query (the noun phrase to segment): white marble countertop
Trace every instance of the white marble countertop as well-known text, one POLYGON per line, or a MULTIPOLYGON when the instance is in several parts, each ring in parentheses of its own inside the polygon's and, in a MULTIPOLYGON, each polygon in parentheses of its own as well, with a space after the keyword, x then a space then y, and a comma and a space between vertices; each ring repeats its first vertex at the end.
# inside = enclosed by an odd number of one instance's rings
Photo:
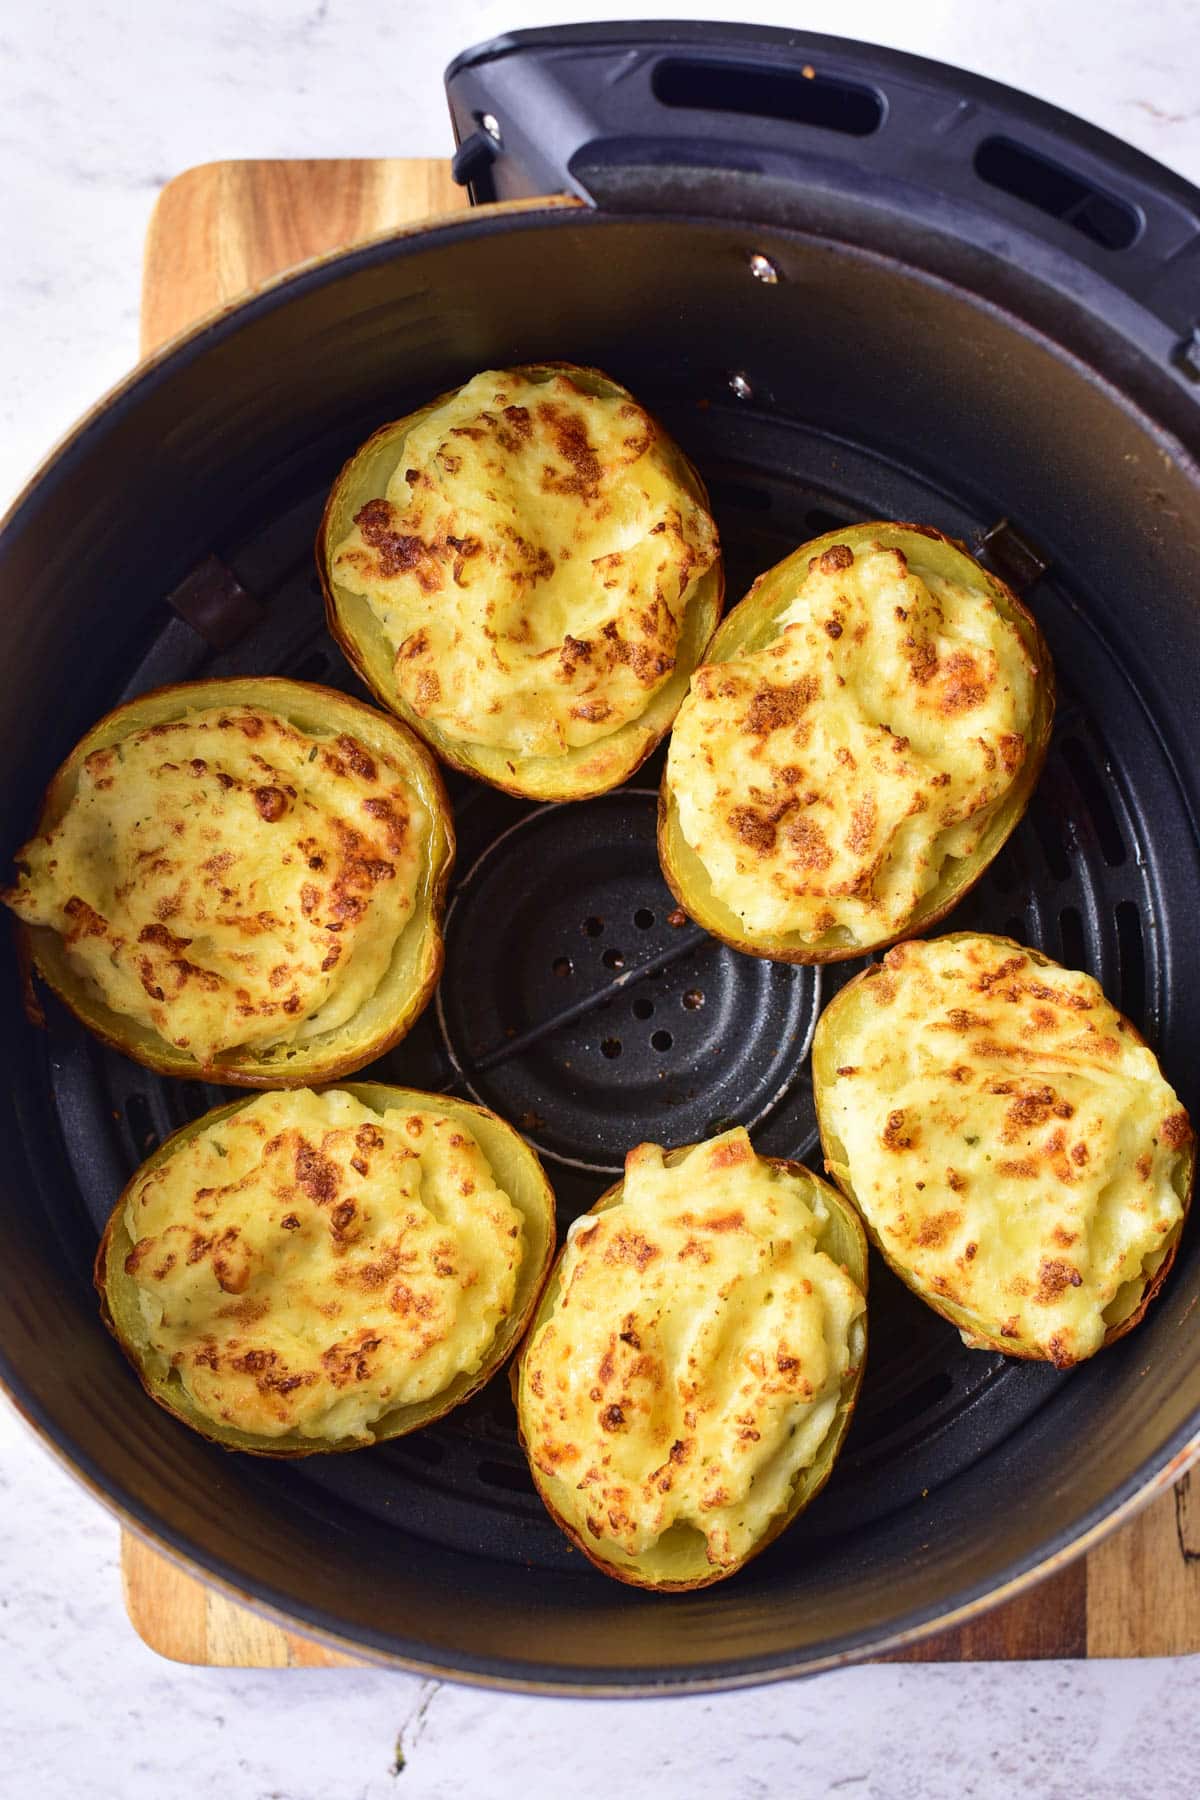
MULTIPOLYGON (((1200 1661, 864 1669, 725 1697, 636 1703, 546 1701, 481 1693, 388 1673, 199 1671, 160 1661, 135 1638, 121 1608, 115 1523, 56 1466, 0 1401, 0 1795, 5 1800, 162 1800, 396 1800, 478 1793, 494 1800, 571 1792, 574 1800, 647 1793, 700 1800, 791 1795, 893 1800, 1032 1795, 1041 1800, 1125 1800, 1132 1793, 1191 1800, 1200 1766, 1200 1661)), ((417 0, 47 0, 0 20, 0 364, 0 502, 14 490, 53 440, 135 358, 141 240, 161 184, 188 165, 220 157, 439 154, 450 145, 440 75, 453 52, 498 30, 561 19, 627 16, 628 5, 417 0)), ((1084 115, 1200 182, 1200 13, 1190 0, 912 0, 810 0, 802 7, 757 2, 754 17, 896 45, 1007 81, 1084 115)), ((656 2, 653 16, 735 16, 741 7, 656 2)))

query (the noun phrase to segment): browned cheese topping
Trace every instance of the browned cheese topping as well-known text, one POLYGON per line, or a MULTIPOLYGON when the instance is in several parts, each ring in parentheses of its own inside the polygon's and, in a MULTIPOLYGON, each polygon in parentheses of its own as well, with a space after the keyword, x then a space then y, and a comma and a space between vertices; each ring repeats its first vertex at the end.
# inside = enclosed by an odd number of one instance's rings
POLYGON ((365 504, 331 562, 336 582, 367 600, 394 651, 396 690, 412 711, 452 737, 530 755, 555 755, 607 736, 643 711, 673 670, 681 620, 698 581, 717 559, 716 539, 710 517, 679 478, 677 454, 651 418, 632 399, 587 394, 565 373, 539 384, 516 370, 476 376, 411 430, 385 494, 365 504))
POLYGON ((844 1169, 862 1211, 887 1252, 931 1300, 958 1309, 968 1343, 980 1330, 1068 1364, 1097 1350, 1128 1289, 1151 1272, 1182 1217, 1183 1171, 1192 1136, 1187 1116, 1149 1049, 1138 1041, 1089 975, 1038 963, 1006 940, 957 934, 894 948, 835 1016, 838 1074, 822 1101, 823 1113, 847 1153, 844 1169))
POLYGON ((621 1203, 575 1222, 560 1270, 558 1302, 529 1345, 522 1381, 522 1424, 530 1455, 549 1484, 555 1509, 603 1553, 641 1557, 677 1524, 703 1532, 709 1562, 720 1567, 741 1559, 787 1502, 796 1476, 818 1457, 833 1425, 863 1297, 848 1275, 817 1247, 819 1221, 795 1184, 757 1157, 740 1127, 701 1145, 670 1166, 658 1146, 644 1144, 629 1154, 621 1203))
POLYGON ((705 865, 714 893, 755 933, 795 933, 809 941, 841 926, 860 942, 877 941, 900 929, 951 859, 970 855, 1023 766, 1034 705, 1036 673, 1018 633, 983 593, 909 566, 903 552, 875 545, 857 552, 837 544, 812 562, 767 647, 698 669, 672 735, 667 773, 684 836, 705 865))
POLYGON ((139 731, 86 757, 66 813, 54 828, 19 851, 20 879, 4 898, 21 919, 59 932, 71 963, 108 1007, 204 1062, 234 1048, 300 1041, 342 1025, 370 1000, 387 972, 398 940, 413 912, 431 827, 427 810, 398 767, 349 736, 315 737, 257 706, 202 711, 139 731))
POLYGON ((360 1435, 386 1412, 438 1396, 459 1373, 477 1371, 512 1303, 524 1247, 520 1214, 501 1190, 476 1139, 462 1122, 433 1111, 375 1113, 346 1092, 267 1094, 183 1143, 131 1191, 125 1219, 134 1246, 126 1260, 154 1355, 175 1372, 194 1405, 213 1422, 264 1437, 290 1433, 330 1441, 360 1435))

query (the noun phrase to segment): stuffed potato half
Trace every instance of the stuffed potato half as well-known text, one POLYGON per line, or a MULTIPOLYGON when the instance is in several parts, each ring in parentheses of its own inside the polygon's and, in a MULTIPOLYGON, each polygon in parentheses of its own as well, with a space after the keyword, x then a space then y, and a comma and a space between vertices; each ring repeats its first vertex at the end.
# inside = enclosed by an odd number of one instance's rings
POLYGON ((419 732, 446 763, 510 792, 541 800, 577 800, 610 790, 638 768, 666 733, 720 616, 724 577, 704 483, 686 456, 622 386, 595 369, 549 363, 488 372, 376 432, 347 463, 332 489, 318 535, 317 560, 331 633, 377 698, 419 732))
POLYGON ((285 1091, 243 1098, 210 1112, 173 1135, 143 1164, 118 1199, 97 1251, 95 1275, 103 1316, 151 1397, 183 1422, 222 1446, 280 1458, 354 1449, 406 1434, 439 1418, 490 1380, 518 1343, 541 1291, 555 1248, 555 1198, 535 1152, 496 1114, 470 1103, 373 1082, 320 1091, 285 1091))
POLYGON ((436 763, 417 738, 392 717, 327 688, 271 677, 192 682, 148 693, 115 709, 88 732, 51 780, 33 839, 17 854, 18 878, 3 897, 18 915, 21 956, 95 1036, 159 1073, 249 1087, 296 1086, 352 1073, 385 1052, 407 1032, 431 996, 442 966, 441 916, 454 853, 453 817, 436 763))
POLYGON ((1135 1027, 1108 1002, 1097 982, 1005 937, 956 933, 897 946, 841 989, 819 1020, 812 1054, 815 1100, 827 1170, 860 1212, 873 1242, 901 1280, 924 1302, 955 1324, 967 1346, 1069 1366, 1130 1331, 1143 1317, 1175 1259, 1194 1184, 1195 1142, 1187 1115, 1135 1027))
POLYGON ((740 1127, 702 1144, 668 1152, 647 1143, 629 1153, 624 1178, 572 1226, 530 1329, 514 1378, 520 1435, 539 1494, 559 1526, 599 1569, 625 1583, 667 1592, 702 1587, 733 1574, 781 1533, 817 1495, 833 1469, 855 1405, 866 1355, 867 1244, 855 1210, 800 1164, 758 1157, 740 1127))
POLYGON ((1054 713, 1055 685, 1050 652, 1034 619, 1002 582, 979 566, 961 546, 930 527, 872 521, 814 539, 763 575, 721 624, 675 722, 660 795, 659 854, 665 878, 682 906, 705 929, 744 953, 795 963, 840 961, 884 946, 941 919, 982 875, 1021 818, 1043 765, 1054 713))

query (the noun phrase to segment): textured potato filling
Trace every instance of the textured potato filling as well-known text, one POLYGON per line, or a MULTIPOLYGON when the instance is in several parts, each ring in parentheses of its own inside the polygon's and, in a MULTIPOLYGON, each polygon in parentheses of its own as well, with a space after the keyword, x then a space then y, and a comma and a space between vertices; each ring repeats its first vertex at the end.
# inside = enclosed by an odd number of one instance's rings
POLYGON ((814 1054, 820 1061, 822 1130, 839 1143, 836 1166, 887 1253, 918 1291, 951 1311, 969 1344, 982 1336, 1068 1364, 1099 1349, 1106 1331, 1105 1314, 1126 1284, 1154 1271, 1182 1218, 1183 1174, 1192 1133, 1186 1115, 1149 1049, 1139 1042, 1090 976, 1042 963, 1006 940, 958 934, 900 946, 823 1021, 814 1054))
POLYGON ((398 765, 348 735, 316 737, 259 706, 206 709, 141 730, 86 757, 62 820, 18 852, 19 878, 4 898, 23 921, 59 933, 71 966, 108 1007, 203 1062, 236 1048, 299 1042, 345 1024, 377 992, 414 910, 432 828, 428 810, 398 765))
POLYGON ((408 432, 385 492, 359 509, 352 530, 332 553, 331 572, 338 585, 366 599, 393 650, 397 693, 416 715, 455 739, 529 755, 558 755, 608 736, 642 713, 673 671, 681 622, 696 585, 718 556, 709 515, 680 479, 678 455, 651 418, 629 397, 587 394, 564 373, 539 383, 518 371, 488 371, 445 399, 408 432))
POLYGON ((569 1235, 554 1309, 529 1346, 522 1375, 522 1424, 530 1456, 548 1482, 554 1508, 601 1552, 631 1559, 648 1552, 673 1528, 683 1524, 703 1534, 710 1564, 728 1567, 744 1557, 788 1503, 797 1474, 814 1464, 831 1434, 851 1356, 852 1327, 866 1306, 856 1283, 816 1245, 822 1221, 803 1199, 797 1182, 758 1158, 740 1127, 695 1148, 672 1167, 658 1146, 644 1144, 628 1156, 622 1202, 578 1221, 569 1235))
POLYGON ((186 1141, 131 1190, 124 1215, 133 1248, 126 1258, 152 1354, 176 1373, 192 1404, 214 1424, 272 1438, 291 1433, 327 1442, 363 1434, 385 1413, 438 1396, 459 1374, 478 1370, 512 1306, 524 1247, 521 1215, 498 1185, 482 1149, 464 1123, 431 1110, 375 1112, 345 1092, 267 1094, 186 1141))
POLYGON ((794 934, 808 942, 840 927, 862 942, 882 940, 899 930, 942 875, 949 859, 970 857, 1023 767, 1034 713, 1037 672, 1016 629, 984 592, 910 565, 903 551, 874 544, 858 550, 835 544, 797 573, 795 596, 778 616, 776 634, 766 647, 698 668, 672 734, 667 776, 684 837, 704 864, 713 892, 753 933, 794 934))

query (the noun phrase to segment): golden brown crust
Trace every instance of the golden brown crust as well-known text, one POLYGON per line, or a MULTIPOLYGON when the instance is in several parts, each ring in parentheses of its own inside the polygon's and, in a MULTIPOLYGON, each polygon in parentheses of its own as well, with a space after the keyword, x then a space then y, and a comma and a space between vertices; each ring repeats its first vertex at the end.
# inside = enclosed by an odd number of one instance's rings
MULTIPOLYGON (((205 1063, 92 1002, 68 966, 51 960, 49 940, 58 935, 17 922, 17 951, 20 968, 32 970, 89 1031, 102 1042, 159 1074, 249 1088, 284 1088, 331 1082, 353 1073, 386 1053, 405 1036, 434 993, 444 961, 441 920, 454 859, 453 814, 438 765, 424 744, 400 720, 331 689, 275 676, 172 684, 149 691, 109 711, 87 732, 54 774, 43 797, 34 835, 43 834, 60 819, 73 794, 79 769, 92 750, 123 735, 121 727, 149 714, 157 723, 206 705, 259 705, 293 722, 307 721, 324 731, 340 723, 387 747, 410 772, 431 817, 429 880, 418 911, 425 936, 415 980, 390 1018, 361 1043, 354 1045, 350 1024, 334 1036, 352 1036, 345 1049, 314 1042, 300 1048, 284 1067, 250 1051, 205 1063)), ((25 989, 27 1014, 33 1023, 44 1023, 31 980, 25 989)))
MULTIPOLYGON (((644 714, 581 752, 557 760, 565 765, 559 773, 541 771, 533 781, 532 768, 551 759, 512 757, 457 741, 413 713, 380 673, 347 618, 330 571, 337 534, 336 518, 343 487, 372 453, 412 429, 415 424, 454 396, 458 389, 444 392, 412 414, 379 427, 345 464, 333 486, 322 515, 315 546, 317 568, 324 598, 328 631, 372 695, 426 741, 446 765, 517 797, 560 802, 593 797, 620 785, 649 758, 668 733, 686 689, 686 678, 671 708, 661 718, 653 697, 644 714), (653 711, 656 715, 652 729, 641 720, 653 711)), ((698 665, 722 615, 725 587, 723 565, 719 557, 688 605, 700 621, 695 654, 678 665, 685 678, 698 665)), ((551 360, 516 366, 513 372, 531 377, 543 371, 593 383, 601 392, 627 395, 627 391, 600 370, 567 362, 551 360)), ((653 423, 671 447, 676 473, 706 512, 712 513, 707 489, 697 469, 654 419, 653 423)))
MULTIPOLYGON (((550 1275, 555 1249, 555 1197, 537 1156, 506 1121, 478 1104, 374 1082, 343 1084, 345 1090, 375 1109, 419 1105, 466 1115, 470 1121, 482 1122, 495 1150, 496 1134, 503 1134, 515 1167, 521 1168, 524 1186, 520 1201, 529 1240, 521 1272, 521 1299, 498 1333, 495 1349, 472 1376, 458 1378, 448 1395, 405 1408, 381 1421, 368 1442, 381 1443, 431 1424, 479 1391, 518 1349, 550 1275)), ((110 1265, 114 1238, 122 1229, 124 1211, 132 1189, 179 1145, 252 1102, 247 1096, 215 1109, 170 1135, 139 1168, 119 1196, 100 1239, 93 1265, 93 1280, 98 1293, 102 1321, 122 1349, 150 1399, 201 1436, 227 1450, 269 1458, 292 1459, 317 1454, 339 1454, 367 1446, 362 1438, 341 1442, 255 1439, 241 1432, 220 1433, 203 1415, 173 1400, 171 1385, 156 1381, 117 1322, 109 1295, 115 1272, 110 1265)))
MULTIPOLYGON (((748 1553, 733 1564, 688 1580, 666 1581, 649 1578, 635 1568, 606 1559, 597 1553, 586 1536, 562 1516, 552 1501, 528 1445, 521 1422, 519 1387, 526 1354, 545 1313, 553 1306, 558 1275, 566 1244, 549 1271, 539 1304, 527 1327, 519 1355, 510 1367, 513 1396, 517 1406, 518 1437, 538 1494, 555 1524, 600 1572, 626 1585, 663 1593, 681 1593, 707 1587, 732 1576, 769 1546, 820 1493, 832 1473, 852 1417, 866 1361, 867 1317, 861 1319, 865 1350, 849 1386, 849 1398, 833 1434, 827 1466, 807 1492, 802 1507, 785 1510, 773 1518, 748 1553)), ((845 1205, 839 1190, 797 1161, 765 1156, 761 1160, 798 1180, 817 1183, 830 1206, 838 1208, 838 1217, 849 1230, 859 1251, 859 1266, 851 1274, 865 1297, 868 1291, 867 1237, 862 1219, 853 1205, 845 1205)), ((624 1179, 607 1188, 583 1217, 592 1215, 619 1203, 624 1189, 624 1179)), ((688 1144, 670 1152, 664 1160, 669 1167, 698 1146, 688 1144)))
MULTIPOLYGON (((828 1112, 822 1103, 827 1082, 819 1063, 819 1055, 814 1055, 813 1071, 814 1098, 826 1172, 858 1212, 870 1243, 911 1291, 915 1292, 902 1264, 891 1255, 857 1201, 852 1184, 837 1172, 844 1163, 844 1152, 829 1123, 828 1112)), ((1138 1305, 1132 1313, 1111 1325, 1105 1333, 1102 1348, 1118 1340, 1138 1325, 1169 1274, 1176 1257, 1195 1189, 1197 1150, 1194 1134, 1191 1139, 1185 1186, 1181 1198, 1182 1216, 1160 1265, 1149 1278, 1138 1305)), ((974 1344, 1018 1360, 1055 1361, 1052 1357, 997 1333, 990 1333, 971 1325, 974 1344)), ((1002 934, 959 932, 944 934, 940 942, 978 938, 1021 953, 1039 967, 1057 970, 1063 966, 1043 953, 1002 934)), ((884 964, 871 964, 845 984, 826 1009, 821 1022, 832 1017, 854 992, 885 974, 884 964)), ((963 1316, 924 1288, 917 1295, 924 1304, 961 1331, 963 1327, 963 1316)), ((1125 1015, 1116 1012, 1126 1034, 1136 1045, 1145 1046, 1145 1038, 1125 1015)), ((1072 1366, 1070 1359, 1057 1366, 1072 1366)))
MULTIPOLYGON (((365 1047, 348 1052, 340 1058, 329 1057, 299 1070, 294 1065, 286 1072, 238 1067, 232 1064, 192 1062, 187 1068, 179 1065, 180 1054, 165 1046, 161 1053, 128 1040, 116 1028, 108 1028, 90 1018, 76 1001, 69 983, 64 983, 37 962, 36 951, 30 952, 37 975, 96 1040, 158 1074, 175 1078, 250 1089, 269 1090, 335 1082, 380 1059, 405 1037, 435 992, 444 962, 444 948, 439 939, 436 954, 430 957, 427 974, 411 1001, 386 1034, 375 1035, 365 1047)), ((45 1025, 44 1014, 35 998, 36 1013, 27 1008, 27 1016, 35 1025, 45 1025)), ((30 927, 18 925, 18 933, 32 938, 30 927)), ((442 905, 446 884, 441 885, 442 905)))
MULTIPOLYGON (((1023 816, 1041 773, 1049 746, 1055 707, 1055 675, 1049 648, 1033 615, 1001 580, 986 571, 989 588, 1000 595, 1038 671, 1039 710, 1021 769, 998 814, 999 824, 990 830, 985 854, 967 860, 968 874, 959 876, 943 895, 940 882, 898 931, 873 941, 790 943, 778 936, 756 938, 740 933, 712 909, 711 896, 688 885, 680 869, 682 838, 666 770, 659 790, 657 837, 660 866, 673 897, 694 922, 738 952, 763 959, 799 965, 841 962, 880 951, 939 924, 980 880, 1023 816)), ((970 556, 964 545, 929 526, 905 522, 873 521, 831 532, 800 547, 792 556, 806 559, 820 557, 826 549, 882 531, 913 533, 970 556)), ((709 646, 708 661, 717 663, 745 621, 753 615, 755 598, 773 570, 757 578, 747 594, 728 614, 709 646)))

